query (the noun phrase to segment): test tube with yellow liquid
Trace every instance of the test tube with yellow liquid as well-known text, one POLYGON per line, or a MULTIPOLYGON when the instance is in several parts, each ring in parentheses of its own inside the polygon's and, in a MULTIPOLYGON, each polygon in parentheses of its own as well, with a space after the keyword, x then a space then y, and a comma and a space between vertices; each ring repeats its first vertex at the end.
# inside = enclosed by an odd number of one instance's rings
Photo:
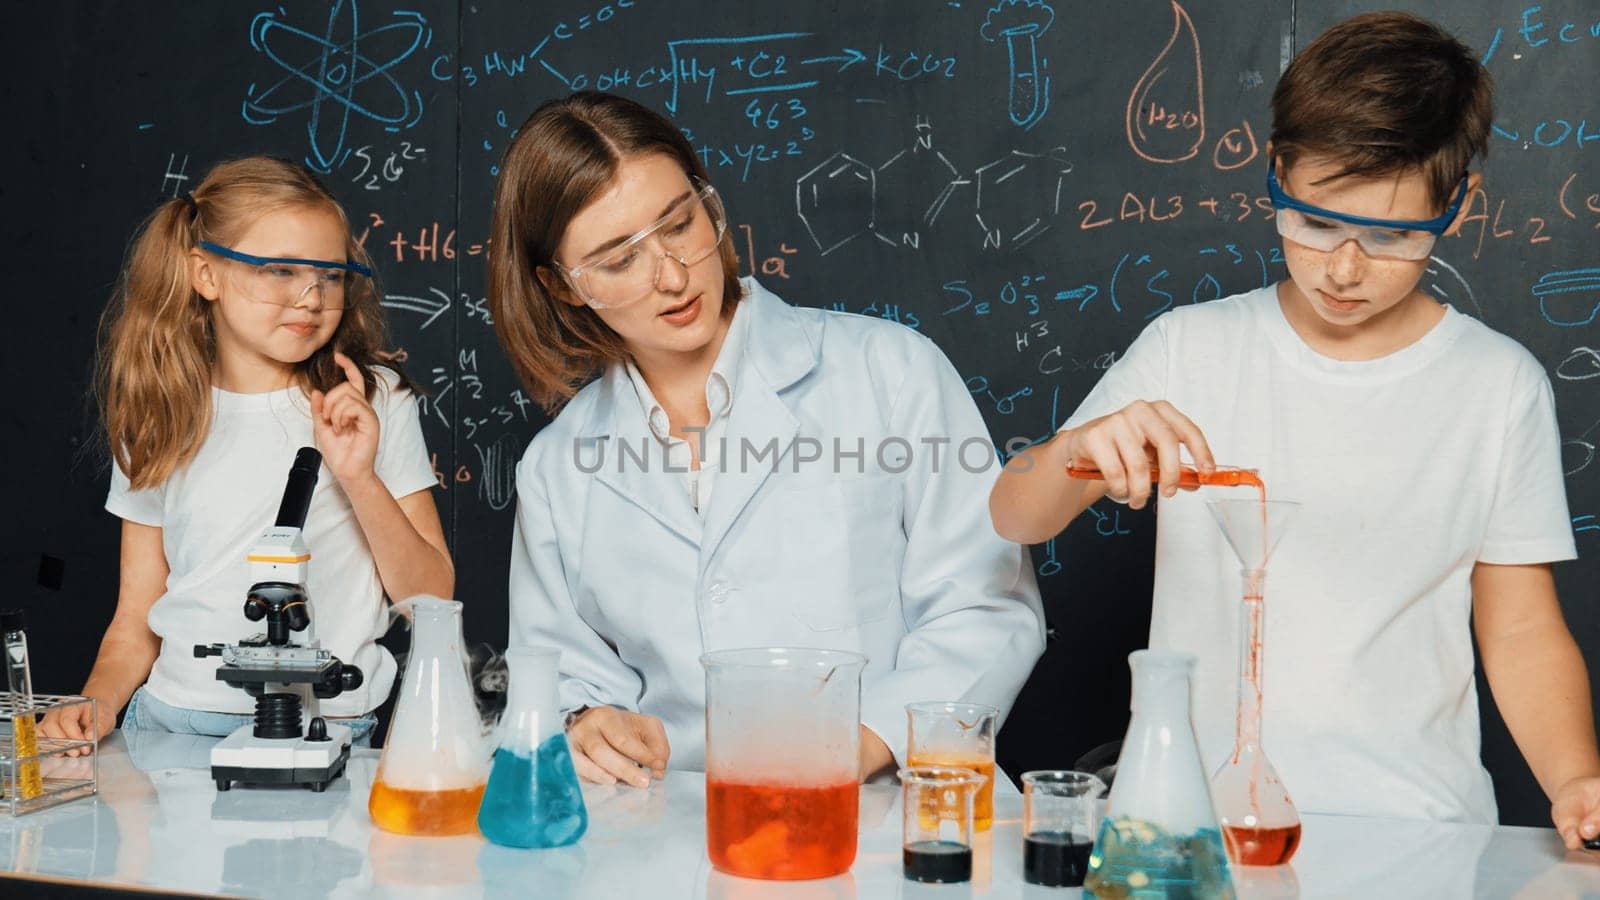
POLYGON ((33 713, 33 697, 27 647, 25 614, 21 609, 0 613, 0 634, 3 638, 9 695, 9 705, 13 714, 13 760, 30 760, 20 764, 17 774, 17 788, 24 800, 43 796, 43 784, 37 759, 31 759, 38 755, 36 725, 33 713))

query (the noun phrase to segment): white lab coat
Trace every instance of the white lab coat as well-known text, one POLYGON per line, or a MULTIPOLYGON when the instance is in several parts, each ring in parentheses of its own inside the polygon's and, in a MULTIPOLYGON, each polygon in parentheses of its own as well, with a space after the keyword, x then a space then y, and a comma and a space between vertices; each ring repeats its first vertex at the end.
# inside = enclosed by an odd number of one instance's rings
MULTIPOLYGON (((751 646, 799 646, 847 650, 865 654, 861 718, 905 763, 906 702, 967 699, 1008 710, 1045 646, 1040 598, 1026 550, 995 535, 986 503, 1000 466, 974 474, 955 458, 963 440, 989 436, 960 375, 932 341, 901 325, 854 315, 790 306, 751 279, 744 280, 749 329, 728 424, 725 460, 703 518, 693 509, 679 473, 667 472, 632 385, 620 363, 584 388, 532 442, 516 471, 518 502, 510 575, 510 643, 560 648, 562 707, 611 705, 661 718, 676 768, 701 769, 704 763, 704 651, 751 646), (651 446, 648 472, 615 445, 651 446), (857 450, 864 440, 864 461, 842 454, 836 473, 834 441, 848 454, 857 450), (935 474, 930 440, 944 439, 935 474), (775 438, 782 458, 758 455, 775 438), (741 465, 742 439, 752 448, 741 465)), ((964 458, 974 470, 985 464, 976 443, 964 458)))

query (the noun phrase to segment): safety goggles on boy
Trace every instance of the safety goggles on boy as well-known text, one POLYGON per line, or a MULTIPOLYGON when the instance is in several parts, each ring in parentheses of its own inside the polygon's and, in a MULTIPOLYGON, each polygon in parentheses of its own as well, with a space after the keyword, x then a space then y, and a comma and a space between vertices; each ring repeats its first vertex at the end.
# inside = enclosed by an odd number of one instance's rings
POLYGON ((1468 180, 1464 176, 1450 205, 1440 216, 1427 220, 1389 220, 1352 215, 1322 208, 1296 200, 1283 191, 1273 167, 1269 165, 1267 188, 1271 204, 1277 212, 1275 218, 1278 233, 1284 238, 1315 250, 1330 252, 1354 239, 1366 255, 1373 258, 1416 261, 1429 256, 1439 236, 1447 230, 1455 218, 1467 194, 1468 180))
POLYGON ((552 263, 587 304, 599 309, 627 306, 649 296, 657 285, 663 261, 668 258, 687 268, 702 262, 715 252, 727 230, 726 218, 718 195, 711 185, 697 185, 694 190, 672 205, 660 219, 608 250, 599 258, 575 267, 552 263), (646 243, 653 235, 656 241, 653 249, 646 243))
POLYGON ((369 268, 358 263, 295 258, 261 257, 243 253, 208 241, 201 241, 198 246, 207 251, 237 264, 234 271, 243 273, 238 283, 243 293, 252 301, 286 307, 296 307, 314 288, 318 291, 323 309, 331 311, 344 309, 353 277, 371 278, 372 273, 369 268))

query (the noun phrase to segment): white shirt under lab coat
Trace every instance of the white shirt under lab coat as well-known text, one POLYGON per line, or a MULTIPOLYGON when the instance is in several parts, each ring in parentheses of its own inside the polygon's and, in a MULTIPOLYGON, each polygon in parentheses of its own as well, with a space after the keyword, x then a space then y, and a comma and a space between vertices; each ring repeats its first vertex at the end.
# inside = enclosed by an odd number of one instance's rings
POLYGON ((532 442, 517 469, 518 505, 510 574, 510 643, 560 648, 562 708, 610 705, 661 718, 675 768, 700 769, 704 762, 704 651, 751 646, 800 646, 854 651, 865 655, 861 719, 905 763, 906 702, 967 699, 1008 710, 1045 647, 1039 593, 1025 548, 995 535, 986 502, 1000 469, 990 450, 987 469, 974 443, 961 465, 956 453, 967 439, 989 439, 960 374, 930 340, 896 323, 789 305, 748 278, 739 316, 749 318, 715 491, 702 517, 693 509, 678 472, 663 471, 664 458, 622 363, 583 389, 532 442))

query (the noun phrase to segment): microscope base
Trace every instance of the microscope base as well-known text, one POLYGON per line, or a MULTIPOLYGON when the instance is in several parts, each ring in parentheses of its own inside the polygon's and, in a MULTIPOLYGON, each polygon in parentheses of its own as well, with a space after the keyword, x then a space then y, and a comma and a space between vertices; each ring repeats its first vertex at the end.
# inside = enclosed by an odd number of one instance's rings
POLYGON ((349 757, 351 733, 346 726, 328 724, 326 740, 312 741, 303 738, 264 739, 253 736, 253 726, 243 726, 213 747, 210 756, 212 776, 219 791, 229 790, 235 783, 245 786, 303 785, 315 792, 324 791, 331 782, 342 775, 349 757))

